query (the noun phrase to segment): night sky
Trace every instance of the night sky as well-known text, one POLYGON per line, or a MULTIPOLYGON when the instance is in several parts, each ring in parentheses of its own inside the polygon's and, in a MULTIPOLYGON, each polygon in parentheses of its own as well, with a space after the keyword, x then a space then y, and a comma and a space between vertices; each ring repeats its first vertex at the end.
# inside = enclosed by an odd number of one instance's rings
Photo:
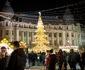
MULTIPOLYGON (((47 9, 51 9, 52 8, 64 6, 68 4, 72 4, 76 3, 80 1, 83 1, 81 0, 55 0, 57 1, 53 0, 47 0, 49 1, 45 0, 8 0, 10 3, 15 12, 22 12, 35 11, 43 10, 47 9), (47 1, 47 2, 46 3, 46 1, 47 1)), ((0 0, 0 12, 3 7, 6 0, 0 0)))

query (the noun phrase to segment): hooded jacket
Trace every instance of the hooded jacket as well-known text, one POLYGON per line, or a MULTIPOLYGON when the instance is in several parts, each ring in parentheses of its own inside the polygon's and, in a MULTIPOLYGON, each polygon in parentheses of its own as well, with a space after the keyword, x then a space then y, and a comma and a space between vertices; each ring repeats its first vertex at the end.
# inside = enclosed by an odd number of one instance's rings
POLYGON ((24 70, 26 62, 26 56, 24 50, 22 48, 14 50, 12 54, 11 55, 8 66, 6 70, 24 70))

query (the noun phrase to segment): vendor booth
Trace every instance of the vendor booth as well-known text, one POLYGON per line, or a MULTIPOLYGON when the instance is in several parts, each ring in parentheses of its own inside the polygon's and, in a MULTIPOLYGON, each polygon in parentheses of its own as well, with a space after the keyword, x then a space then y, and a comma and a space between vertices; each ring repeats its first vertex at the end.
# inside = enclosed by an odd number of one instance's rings
POLYGON ((1 47, 5 47, 7 49, 7 53, 10 55, 13 51, 13 47, 9 41, 5 38, 1 40, 0 43, 0 50, 1 48, 1 47))

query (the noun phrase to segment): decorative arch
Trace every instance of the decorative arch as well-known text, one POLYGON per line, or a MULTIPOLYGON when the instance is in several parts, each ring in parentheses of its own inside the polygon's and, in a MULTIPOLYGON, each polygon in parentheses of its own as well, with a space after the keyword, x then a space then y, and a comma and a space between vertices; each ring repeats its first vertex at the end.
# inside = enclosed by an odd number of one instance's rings
POLYGON ((13 49, 13 45, 11 45, 11 41, 10 43, 6 38, 3 38, 0 42, 0 44, 3 43, 7 44, 9 47, 13 49))

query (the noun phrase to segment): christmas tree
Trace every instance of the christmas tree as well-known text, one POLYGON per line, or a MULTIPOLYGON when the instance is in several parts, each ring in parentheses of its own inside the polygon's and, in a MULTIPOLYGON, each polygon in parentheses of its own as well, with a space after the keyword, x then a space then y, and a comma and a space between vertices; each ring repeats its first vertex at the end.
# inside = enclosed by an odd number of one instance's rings
POLYGON ((51 48, 49 46, 48 48, 49 42, 47 39, 46 31, 45 31, 44 27, 41 16, 41 13, 39 12, 38 22, 36 32, 35 30, 34 41, 32 43, 36 45, 31 49, 34 50, 39 51, 43 52, 41 51, 45 51, 51 48))

